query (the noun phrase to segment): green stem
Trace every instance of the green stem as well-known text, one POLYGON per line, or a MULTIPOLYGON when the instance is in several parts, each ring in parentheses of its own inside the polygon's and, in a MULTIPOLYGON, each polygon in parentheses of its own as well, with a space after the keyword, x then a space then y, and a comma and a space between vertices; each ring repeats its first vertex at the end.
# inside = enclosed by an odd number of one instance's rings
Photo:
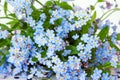
MULTIPOLYGON (((11 11, 7 10, 9 13, 13 13, 11 11)), ((3 5, 0 4, 0 6, 4 8, 3 5)))
POLYGON ((97 1, 94 6, 95 6, 95 8, 98 3, 97 1))
POLYGON ((94 13, 96 5, 99 3, 97 1, 94 5, 94 10, 91 10, 90 13, 94 13))
POLYGON ((45 7, 39 0, 34 0, 37 2, 42 6, 45 7))
POLYGON ((7 17, 0 17, 0 19, 5 19, 5 18, 9 19, 13 19, 15 18, 7 17))
POLYGON ((104 13, 100 18, 102 20, 103 17, 107 14, 112 11, 112 13, 111 14, 115 12, 115 11, 119 11, 120 9, 120 8, 113 8, 115 9, 111 9, 104 13))
POLYGON ((104 20, 114 13, 116 11, 113 11, 109 13, 105 18, 101 19, 103 21, 104 20))

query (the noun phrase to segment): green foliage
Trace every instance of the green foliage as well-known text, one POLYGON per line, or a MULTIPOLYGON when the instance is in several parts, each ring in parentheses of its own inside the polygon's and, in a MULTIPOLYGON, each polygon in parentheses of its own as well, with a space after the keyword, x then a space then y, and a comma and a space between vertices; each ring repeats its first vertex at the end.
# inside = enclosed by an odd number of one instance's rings
POLYGON ((107 26, 105 26, 99 33, 98 35, 103 42, 108 35, 109 31, 109 27, 107 26))
POLYGON ((87 76, 89 77, 94 73, 94 69, 95 68, 91 67, 85 70, 86 72, 87 74, 88 72, 87 76))
POLYGON ((11 18, 17 19, 16 15, 14 13, 11 13, 7 15, 11 17, 13 17, 11 18))
POLYGON ((1 47, 5 46, 6 42, 6 40, 0 40, 0 47, 1 47))
POLYGON ((6 56, 5 58, 5 56, 1 56, 2 58, 0 60, 0 67, 3 63, 4 64, 6 56))
POLYGON ((105 68, 114 68, 112 67, 110 62, 106 62, 103 66, 105 68))
POLYGON ((73 8, 66 2, 60 2, 62 3, 58 3, 57 5, 66 10, 73 10, 73 8))
POLYGON ((88 31, 91 26, 90 21, 86 24, 87 25, 82 26, 81 34, 89 33, 88 32, 88 31))
POLYGON ((46 57, 47 55, 46 56, 46 51, 44 51, 40 53, 42 58, 46 57))
POLYGON ((114 48, 118 51, 120 51, 120 48, 112 42, 110 37, 108 37, 108 41, 110 44, 110 46, 114 48))
POLYGON ((7 17, 7 13, 8 7, 7 6, 7 2, 5 0, 4 5, 4 12, 7 17))
POLYGON ((18 29, 21 30, 21 34, 27 36, 31 36, 29 37, 33 38, 34 29, 33 31, 32 27, 30 27, 30 25, 25 22, 21 21, 20 25, 21 23, 21 25, 18 26, 18 29))
POLYGON ((104 2, 106 0, 98 0, 98 2, 104 2))
POLYGON ((7 39, 3 40, 5 39, 0 39, 0 47, 2 47, 10 45, 10 39, 7 39))
POLYGON ((92 16, 91 22, 93 22, 96 18, 97 15, 96 10, 92 16))
POLYGON ((32 16, 34 20, 38 21, 39 19, 39 17, 41 13, 42 12, 38 10, 40 9, 36 9, 33 5, 31 7, 33 11, 31 15, 32 16))
POLYGON ((6 47, 7 48, 3 47, 5 48, 0 48, 0 66, 3 65, 6 60, 6 55, 10 54, 9 53, 9 51, 5 50, 8 48, 6 47))
POLYGON ((47 1, 45 4, 45 6, 50 7, 52 7, 54 3, 52 2, 54 1, 47 1))
POLYGON ((120 61, 117 66, 117 68, 120 68, 120 61))
POLYGON ((92 5, 90 5, 91 10, 94 10, 96 8, 92 5))
POLYGON ((106 63, 102 65, 102 64, 98 66, 97 67, 97 68, 102 70, 103 73, 109 73, 110 75, 111 70, 110 72, 110 68, 114 68, 112 67, 110 62, 106 62, 106 63))
POLYGON ((120 33, 118 34, 117 35, 117 40, 120 40, 120 33))
POLYGON ((70 46, 66 46, 67 51, 68 50, 71 50, 71 54, 78 54, 80 52, 78 51, 77 51, 76 47, 72 45, 68 45, 70 46))
POLYGON ((6 24, 10 25, 10 29, 13 30, 18 29, 18 27, 20 23, 17 19, 15 20, 13 20, 7 23, 6 24))
POLYGON ((7 25, 3 24, 0 23, 1 29, 2 30, 9 30, 10 29, 7 25))
POLYGON ((38 58, 34 57, 32 59, 33 62, 38 62, 38 58))

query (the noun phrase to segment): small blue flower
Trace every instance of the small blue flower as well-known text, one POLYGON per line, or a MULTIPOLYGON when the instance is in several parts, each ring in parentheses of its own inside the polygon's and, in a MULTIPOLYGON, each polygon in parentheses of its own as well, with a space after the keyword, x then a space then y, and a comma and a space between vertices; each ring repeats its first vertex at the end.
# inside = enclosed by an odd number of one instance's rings
POLYGON ((77 46, 77 50, 80 51, 84 49, 84 44, 83 44, 80 42, 77 46))
POLYGON ((45 21, 46 17, 45 13, 42 13, 40 16, 40 20, 43 21, 45 21))
POLYGON ((94 71, 93 75, 91 75, 91 78, 94 80, 98 80, 101 76, 102 71, 97 69, 97 67, 94 71))
POLYGON ((8 38, 8 37, 10 33, 6 30, 0 30, 0 39, 4 39, 8 38))
POLYGON ((14 68, 13 72, 13 76, 15 76, 21 72, 22 71, 21 67, 16 67, 18 68, 14 68))
POLYGON ((86 78, 87 74, 85 72, 85 71, 82 73, 81 74, 79 77, 80 80, 86 80, 86 78))
POLYGON ((117 27, 115 24, 114 26, 112 26, 113 31, 116 31, 117 27))
POLYGON ((37 68, 35 67, 31 68, 30 67, 30 72, 31 74, 35 74, 37 72, 37 68))
POLYGON ((52 56, 52 63, 58 64, 57 63, 61 60, 59 60, 58 56, 52 56))
POLYGON ((45 76, 39 71, 38 71, 34 74, 39 78, 43 78, 45 76))
POLYGON ((61 54, 64 56, 66 56, 70 54, 71 52, 71 50, 63 50, 65 51, 61 54))
POLYGON ((25 22, 29 23, 31 27, 34 27, 36 25, 35 20, 32 20, 34 19, 30 16, 28 16, 25 21, 25 22))
POLYGON ((80 37, 78 36, 80 35, 76 34, 71 37, 75 40, 76 40, 80 37))
POLYGON ((111 41, 115 44, 117 44, 117 33, 114 31, 111 36, 111 41))
POLYGON ((110 77, 108 73, 103 73, 102 76, 101 80, 110 80, 110 77))
POLYGON ((89 40, 89 35, 87 34, 83 34, 81 38, 81 40, 87 43, 89 40))
POLYGON ((111 65, 116 68, 118 63, 118 56, 117 55, 113 55, 110 61, 111 65))

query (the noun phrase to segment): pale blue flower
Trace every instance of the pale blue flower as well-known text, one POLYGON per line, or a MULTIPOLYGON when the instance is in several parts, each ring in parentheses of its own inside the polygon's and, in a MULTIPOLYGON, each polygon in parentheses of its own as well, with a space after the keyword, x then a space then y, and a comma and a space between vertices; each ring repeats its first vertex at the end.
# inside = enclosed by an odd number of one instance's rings
POLYGON ((21 67, 16 67, 18 68, 14 68, 13 72, 13 76, 17 75, 18 74, 22 71, 21 67))
POLYGON ((37 68, 35 66, 32 68, 30 68, 30 72, 31 74, 35 74, 37 72, 37 68))
POLYGON ((35 20, 32 20, 34 19, 30 16, 28 16, 25 21, 29 24, 30 24, 31 27, 35 27, 36 23, 35 24, 35 20))
POLYGON ((43 21, 45 21, 46 17, 45 13, 42 13, 40 16, 40 20, 43 21))
POLYGON ((91 76, 92 79, 94 80, 98 80, 101 76, 102 71, 97 69, 96 67, 94 71, 94 72, 91 76))
POLYGON ((79 36, 80 35, 76 34, 71 37, 75 40, 79 38, 79 36))
POLYGON ((64 56, 66 56, 70 54, 71 52, 71 50, 63 50, 65 51, 61 54, 64 56))
POLYGON ((39 78, 41 78, 46 77, 39 71, 37 71, 35 75, 39 78))
POLYGON ((52 56, 52 63, 58 64, 57 63, 61 60, 59 60, 58 56, 52 56))
POLYGON ((80 42, 77 46, 77 50, 80 51, 84 49, 84 44, 83 44, 80 42))
POLYGON ((0 39, 4 39, 8 38, 8 37, 10 33, 6 30, 0 30, 0 39))
POLYGON ((53 66, 51 61, 50 60, 46 60, 46 64, 48 68, 51 68, 53 66))
POLYGON ((27 79, 32 79, 34 75, 35 74, 29 74, 27 77, 27 79))
POLYGON ((118 63, 118 56, 117 55, 113 55, 110 61, 111 65, 116 68, 118 63))
POLYGON ((108 73, 103 73, 102 76, 101 80, 110 80, 110 77, 108 73))
POLYGON ((83 34, 81 38, 81 40, 82 40, 87 43, 89 40, 89 35, 87 34, 83 34))

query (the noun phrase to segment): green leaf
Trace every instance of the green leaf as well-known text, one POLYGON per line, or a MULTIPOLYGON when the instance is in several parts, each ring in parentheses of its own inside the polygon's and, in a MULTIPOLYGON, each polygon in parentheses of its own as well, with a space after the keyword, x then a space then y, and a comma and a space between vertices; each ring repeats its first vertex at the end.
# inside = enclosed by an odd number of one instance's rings
POLYGON ((17 18, 15 14, 13 13, 12 13, 7 16, 11 16, 11 17, 16 19, 17 18))
POLYGON ((98 35, 102 41, 108 36, 109 31, 109 27, 107 26, 105 27, 100 31, 98 35))
POLYGON ((19 24, 19 21, 18 20, 15 20, 11 21, 7 23, 6 24, 10 25, 11 29, 16 29, 19 24))
POLYGON ((112 42, 110 37, 107 38, 109 39, 108 42, 109 42, 111 47, 113 47, 118 51, 120 51, 120 48, 119 48, 112 42))
POLYGON ((112 67, 110 62, 106 62, 103 66, 105 68, 112 68, 112 67))
POLYGON ((44 58, 48 55, 46 55, 46 51, 44 51, 40 53, 42 58, 44 58))
POLYGON ((118 63, 117 68, 120 68, 120 63, 118 63))
POLYGON ((89 28, 91 27, 89 22, 91 21, 89 21, 87 24, 87 25, 82 26, 82 27, 81 33, 83 34, 88 33, 89 28))
POLYGON ((1 39, 0 42, 0 47, 2 47, 6 45, 6 41, 8 40, 1 39))
POLYGON ((96 8, 92 5, 90 6, 91 10, 94 10, 96 8))
POLYGON ((38 58, 34 57, 32 59, 33 62, 38 62, 38 58))
POLYGON ((45 4, 45 6, 49 7, 53 6, 53 2, 51 1, 47 1, 45 4))
POLYGON ((120 40, 120 33, 118 34, 117 35, 117 40, 120 40))
POLYGON ((98 2, 104 2, 106 0, 98 0, 98 2))
POLYGON ((33 6, 31 6, 33 10, 33 11, 31 15, 32 16, 34 20, 38 21, 40 17, 39 17, 41 12, 33 6))
POLYGON ((9 30, 9 27, 7 25, 0 23, 0 25, 3 31, 4 30, 9 30))
POLYGON ((1 51, 0 53, 0 67, 3 63, 4 64, 6 57, 1 51))
POLYGON ((66 2, 60 2, 62 3, 58 4, 60 7, 66 10, 73 10, 73 8, 66 2))
POLYGON ((97 15, 96 10, 92 16, 91 22, 93 22, 96 18, 97 15))
POLYGON ((4 7, 4 12, 6 16, 7 14, 7 2, 5 0, 4 7))
POLYGON ((104 74, 105 73, 107 73, 105 72, 110 73, 110 68, 114 68, 112 67, 110 62, 106 62, 106 63, 102 65, 101 63, 99 66, 96 66, 97 68, 102 70, 104 74))
POLYGON ((54 22, 56 26, 57 26, 61 24, 63 19, 61 18, 58 19, 54 22))
POLYGON ((77 51, 76 47, 71 45, 67 46, 66 47, 67 50, 71 50, 71 54, 78 54, 80 52, 78 51, 77 51))
POLYGON ((53 26, 50 25, 49 21, 45 21, 43 25, 45 29, 49 29, 47 28, 53 29, 53 26))
POLYGON ((0 47, 3 47, 7 45, 10 45, 10 40, 8 39, 0 39, 0 47))

